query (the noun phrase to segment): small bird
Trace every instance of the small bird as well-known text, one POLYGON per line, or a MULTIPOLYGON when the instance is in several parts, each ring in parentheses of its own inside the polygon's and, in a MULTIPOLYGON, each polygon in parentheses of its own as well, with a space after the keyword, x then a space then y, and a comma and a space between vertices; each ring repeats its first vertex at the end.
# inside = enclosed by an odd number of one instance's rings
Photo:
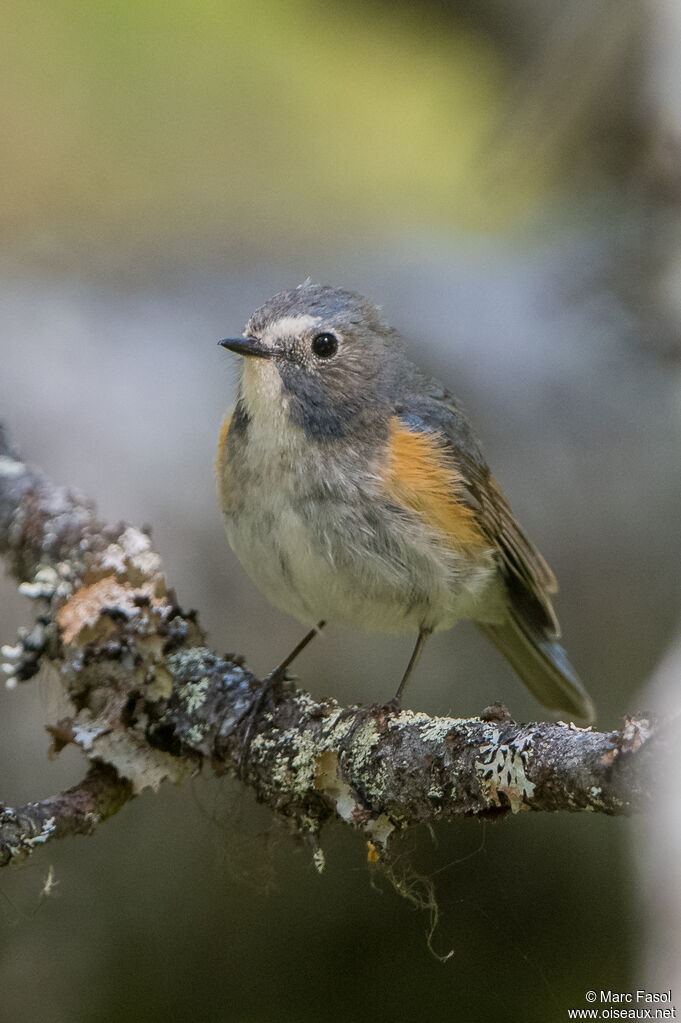
POLYGON ((224 338, 219 344, 245 358, 235 407, 222 426, 216 467, 220 503, 229 542, 249 575, 273 604, 310 626, 320 620, 369 631, 416 634, 416 644, 392 704, 397 707, 428 636, 463 619, 474 620, 542 705, 591 722, 595 707, 558 641, 560 631, 549 596, 557 589, 553 573, 518 523, 486 463, 468 420, 452 395, 409 360, 402 337, 382 319, 379 308, 357 293, 307 282, 273 297, 252 315, 241 338, 224 338))

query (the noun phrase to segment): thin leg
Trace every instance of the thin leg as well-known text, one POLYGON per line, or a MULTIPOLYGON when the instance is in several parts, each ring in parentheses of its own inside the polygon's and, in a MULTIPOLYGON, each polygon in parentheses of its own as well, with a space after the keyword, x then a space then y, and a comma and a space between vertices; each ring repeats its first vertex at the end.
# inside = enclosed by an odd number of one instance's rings
POLYGON ((406 669, 392 702, 399 709, 403 692, 410 677, 420 657, 427 639, 432 634, 432 629, 427 629, 422 627, 420 631, 414 648, 406 669))
POLYGON ((294 648, 290 653, 267 677, 264 683, 268 682, 274 678, 281 680, 287 669, 312 640, 324 627, 326 623, 325 620, 321 620, 317 625, 310 630, 294 648))
POLYGON ((326 622, 322 620, 309 631, 280 664, 263 679, 258 695, 248 715, 248 721, 242 742, 239 760, 239 775, 243 778, 247 762, 253 729, 255 722, 266 699, 272 692, 285 678, 287 669, 312 640, 325 626, 326 622))

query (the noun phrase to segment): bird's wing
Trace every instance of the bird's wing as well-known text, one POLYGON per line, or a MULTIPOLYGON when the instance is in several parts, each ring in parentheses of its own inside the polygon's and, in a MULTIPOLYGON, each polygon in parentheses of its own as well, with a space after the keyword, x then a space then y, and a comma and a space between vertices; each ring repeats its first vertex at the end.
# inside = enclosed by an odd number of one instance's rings
POLYGON ((456 471, 457 487, 457 500, 471 510, 476 525, 498 553, 500 571, 506 582, 512 605, 544 633, 556 638, 560 633, 549 595, 557 590, 556 580, 546 561, 528 538, 517 521, 499 485, 491 473, 465 415, 451 394, 435 382, 428 380, 409 398, 395 406, 395 413, 402 427, 418 435, 434 436, 449 455, 456 471))

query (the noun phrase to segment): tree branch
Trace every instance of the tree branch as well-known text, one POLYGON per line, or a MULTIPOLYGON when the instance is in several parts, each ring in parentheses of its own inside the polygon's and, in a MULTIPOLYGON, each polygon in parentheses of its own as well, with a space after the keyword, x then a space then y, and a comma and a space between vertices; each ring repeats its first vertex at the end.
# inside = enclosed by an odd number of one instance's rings
MULTIPOLYGON (((4 646, 10 685, 31 677, 43 665, 56 665, 73 713, 50 728, 54 754, 69 742, 78 745, 94 765, 82 783, 60 795, 20 809, 0 811, 0 865, 24 857, 48 839, 89 832, 145 787, 156 788, 165 778, 179 782, 206 765, 218 772, 239 772, 244 735, 262 685, 233 654, 222 658, 208 650, 194 612, 183 612, 166 583, 147 534, 126 524, 111 526, 97 522, 93 506, 72 491, 54 486, 17 458, 0 429, 0 548, 23 593, 41 605, 34 628, 21 632, 17 646, 4 646)), ((266 698, 255 719, 244 778, 262 800, 312 838, 318 867, 324 862, 315 838, 326 819, 338 818, 365 834, 371 858, 380 859, 392 833, 422 823, 465 815, 497 816, 520 811, 589 810, 609 814, 627 813, 648 801, 651 787, 648 765, 660 734, 646 718, 627 718, 622 730, 602 733, 562 723, 517 724, 497 705, 474 719, 435 718, 408 711, 389 713, 385 708, 341 707, 331 699, 319 702, 286 682, 266 698)))
POLYGON ((132 785, 125 779, 120 777, 114 768, 104 764, 94 763, 83 781, 59 795, 15 809, 0 805, 0 867, 24 859, 37 847, 55 839, 75 835, 90 835, 99 823, 116 814, 133 796, 132 785))

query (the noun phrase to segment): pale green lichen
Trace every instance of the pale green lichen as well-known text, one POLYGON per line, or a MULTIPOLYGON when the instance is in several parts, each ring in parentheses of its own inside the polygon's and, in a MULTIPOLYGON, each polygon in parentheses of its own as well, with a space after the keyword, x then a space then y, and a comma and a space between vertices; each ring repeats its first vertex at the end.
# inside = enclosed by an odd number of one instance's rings
POLYGON ((162 566, 160 556, 151 549, 151 543, 148 535, 129 525, 119 537, 118 543, 110 544, 103 553, 100 559, 100 563, 103 568, 111 570, 118 575, 126 575, 130 567, 134 568, 144 577, 149 578, 160 574, 162 566))
POLYGON ((476 759, 475 767, 479 775, 481 788, 485 797, 492 805, 499 806, 504 805, 500 795, 504 796, 513 813, 526 809, 536 787, 526 776, 525 769, 526 751, 511 745, 502 744, 498 746, 492 743, 480 748, 481 759, 476 759))
MULTIPOLYGON (((268 774, 268 786, 272 789, 291 790, 291 770, 288 755, 279 754, 280 745, 284 740, 284 733, 280 732, 269 738, 262 732, 252 740, 251 747, 254 753, 258 753, 258 759, 270 759, 271 754, 274 753, 274 758, 268 774)), ((265 720, 269 717, 271 721, 271 715, 266 715, 265 720)))
POLYGON ((18 589, 21 595, 25 596, 30 599, 41 599, 50 600, 54 594, 55 590, 54 586, 48 583, 42 582, 24 582, 19 585, 18 589))
POLYGON ((197 724, 195 724, 188 729, 187 734, 187 740, 191 746, 197 747, 204 741, 206 732, 205 728, 197 724))
POLYGON ((113 765, 119 773, 130 781, 136 794, 147 788, 157 791, 163 781, 167 779, 178 785, 196 773, 197 768, 193 762, 181 759, 163 751, 150 748, 145 739, 131 732, 112 731, 101 735, 92 746, 97 758, 113 765))
POLYGON ((72 587, 62 576, 69 573, 63 572, 64 564, 59 565, 61 574, 54 567, 43 565, 37 569, 31 582, 22 582, 18 588, 20 593, 30 599, 40 599, 51 600, 54 596, 65 597, 71 593, 72 587))
POLYGON ((183 684, 187 687, 193 687, 203 681, 207 664, 215 662, 215 657, 211 650, 204 646, 195 646, 190 648, 177 651, 168 658, 168 664, 174 674, 180 678, 190 677, 188 681, 183 684), (200 677, 195 681, 196 676, 200 677))
POLYGON ((284 744, 298 742, 298 750, 290 764, 294 772, 295 782, 294 791, 301 796, 308 792, 314 782, 318 749, 318 745, 312 738, 308 739, 305 733, 300 734, 294 730, 288 733, 284 733, 284 744))
POLYGON ((325 855, 322 848, 319 847, 313 851, 313 864, 316 870, 319 874, 323 873, 326 863, 325 855))
POLYGON ((12 458, 5 456, 0 456, 0 476, 9 479, 18 478, 26 472, 26 468, 25 464, 12 458))
POLYGON ((32 852, 34 846, 47 842, 51 836, 56 830, 56 821, 55 817, 50 817, 44 821, 38 834, 32 837, 22 839, 22 844, 32 852))
MULTIPOLYGON (((602 790, 600 786, 591 786, 589 794, 593 803, 588 805, 584 808, 588 811, 594 812, 598 809, 603 809, 605 806, 605 801, 601 798, 602 790)), ((576 804, 571 800, 574 806, 576 804)))
POLYGON ((442 746, 452 729, 460 725, 463 719, 454 719, 450 718, 434 719, 430 718, 426 715, 426 719, 420 729, 420 735, 423 742, 431 742, 442 746))
POLYGON ((149 536, 133 526, 128 526, 121 535, 118 542, 129 557, 134 557, 151 549, 151 545, 149 536))
POLYGON ((207 676, 203 676, 199 681, 186 684, 180 688, 180 696, 185 702, 186 709, 190 715, 202 707, 211 688, 211 679, 207 676))
POLYGON ((360 773, 365 768, 371 759, 374 748, 379 745, 381 738, 375 720, 367 718, 357 725, 350 720, 345 722, 336 730, 337 742, 342 743, 344 738, 352 733, 353 753, 353 759, 357 769, 360 773))

